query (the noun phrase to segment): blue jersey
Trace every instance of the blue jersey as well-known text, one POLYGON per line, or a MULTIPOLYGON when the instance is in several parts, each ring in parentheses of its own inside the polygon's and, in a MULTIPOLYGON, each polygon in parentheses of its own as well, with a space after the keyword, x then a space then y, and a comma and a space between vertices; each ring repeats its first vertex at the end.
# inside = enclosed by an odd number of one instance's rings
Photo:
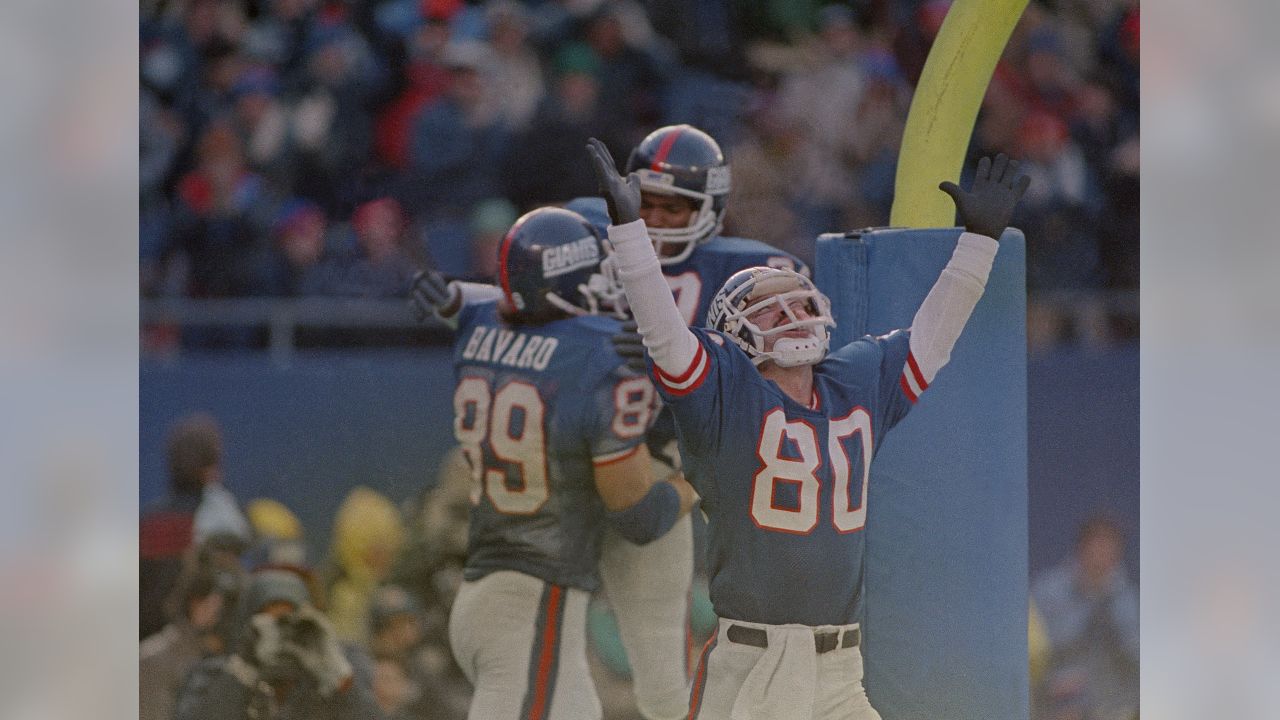
POLYGON ((916 397, 911 388, 923 388, 917 369, 910 385, 903 374, 912 371, 907 330, 857 341, 840 348, 814 367, 814 395, 808 406, 795 402, 754 367, 747 354, 715 330, 693 329, 700 347, 681 385, 669 385, 658 375, 658 388, 674 414, 686 476, 700 493, 709 528, 708 564, 711 600, 719 617, 772 624, 841 625, 860 621, 869 465, 886 432, 905 416, 916 397))
POLYGON ((794 270, 808 276, 810 271, 803 262, 791 254, 758 241, 731 237, 716 236, 696 247, 688 258, 678 264, 662 266, 662 272, 671 288, 678 308, 687 325, 698 327, 704 326, 711 300, 731 275, 740 270, 756 266, 778 267, 794 270))
POLYGON ((627 368, 609 342, 620 323, 604 317, 569 318, 537 326, 508 326, 498 316, 496 302, 469 304, 460 312, 454 362, 457 385, 454 397, 454 430, 473 470, 468 552, 464 575, 470 581, 496 570, 516 570, 556 584, 592 590, 598 586, 597 565, 603 506, 595 489, 594 466, 626 458, 639 447, 649 426, 655 400, 652 383, 627 368))
MULTIPOLYGON (((707 242, 697 246, 688 258, 679 263, 662 267, 662 271, 671 289, 678 308, 687 325, 703 328, 712 299, 731 275, 745 268, 763 266, 791 269, 809 277, 809 268, 799 259, 787 252, 758 241, 733 237, 715 236, 707 242)), ((666 446, 676 437, 675 425, 669 412, 664 409, 656 420, 648 438, 651 451, 658 456, 666 455, 666 446)))

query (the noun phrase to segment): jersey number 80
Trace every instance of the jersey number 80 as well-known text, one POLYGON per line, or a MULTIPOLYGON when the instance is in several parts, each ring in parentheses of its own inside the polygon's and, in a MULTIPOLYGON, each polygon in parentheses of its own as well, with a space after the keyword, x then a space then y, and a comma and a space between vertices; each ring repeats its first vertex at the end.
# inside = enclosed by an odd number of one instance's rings
MULTIPOLYGON (((753 522, 762 529, 798 534, 810 534, 819 522, 822 488, 816 473, 822 460, 815 428, 804 420, 787 420, 782 408, 775 408, 766 414, 757 451, 762 466, 753 478, 751 512, 753 522), (778 507, 774 501, 778 483, 789 483, 796 486, 798 500, 794 507, 778 507), (799 458, 784 458, 781 451, 785 439, 790 439, 798 450, 799 458)), ((846 417, 830 420, 827 441, 832 473, 831 504, 831 520, 838 533, 850 533, 860 530, 865 526, 869 471, 873 442, 870 416, 864 408, 857 407, 846 417), (852 498, 850 459, 844 442, 856 435, 861 441, 860 498, 852 498)))

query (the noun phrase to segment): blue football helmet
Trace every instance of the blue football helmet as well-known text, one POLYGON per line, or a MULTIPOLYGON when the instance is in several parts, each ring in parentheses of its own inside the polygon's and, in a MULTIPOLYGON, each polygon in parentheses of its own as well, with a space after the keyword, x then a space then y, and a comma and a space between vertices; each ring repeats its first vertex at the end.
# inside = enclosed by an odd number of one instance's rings
POLYGON ((730 185, 730 169, 718 144, 709 134, 687 124, 659 128, 647 136, 632 150, 625 172, 638 174, 642 191, 691 198, 697 206, 687 227, 681 228, 647 228, 662 265, 676 264, 686 259, 698 244, 705 242, 721 231, 730 185), (676 246, 678 253, 664 257, 663 249, 676 246))
POLYGON ((508 305, 522 316, 538 319, 553 317, 557 310, 571 315, 610 314, 620 318, 626 317, 622 290, 613 272, 602 272, 601 263, 607 256, 608 248, 596 228, 579 214, 564 209, 547 207, 534 210, 520 217, 507 233, 499 248, 499 283, 508 305))
POLYGON ((707 326, 723 333, 745 352, 756 366, 771 360, 781 368, 816 364, 824 358, 829 348, 829 329, 834 326, 829 299, 806 277, 789 269, 766 267, 750 267, 734 273, 712 299, 708 312, 707 326), (752 318, 775 304, 782 312, 782 321, 770 328, 761 328, 752 318), (805 330, 805 336, 788 335, 777 339, 772 350, 766 351, 766 338, 795 330, 805 330), (807 317, 800 317, 795 310, 796 301, 800 301, 807 317))

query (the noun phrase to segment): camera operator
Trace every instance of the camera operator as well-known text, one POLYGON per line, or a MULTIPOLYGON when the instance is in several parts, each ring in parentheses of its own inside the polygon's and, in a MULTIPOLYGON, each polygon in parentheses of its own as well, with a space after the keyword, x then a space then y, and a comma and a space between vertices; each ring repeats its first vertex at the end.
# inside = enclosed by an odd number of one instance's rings
POLYGON ((307 588, 300 576, 290 570, 260 570, 251 575, 243 599, 240 626, 229 653, 202 661, 189 677, 178 702, 176 720, 209 720, 290 719, 341 720, 383 717, 371 690, 370 662, 365 656, 340 644, 329 621, 311 604, 307 588))

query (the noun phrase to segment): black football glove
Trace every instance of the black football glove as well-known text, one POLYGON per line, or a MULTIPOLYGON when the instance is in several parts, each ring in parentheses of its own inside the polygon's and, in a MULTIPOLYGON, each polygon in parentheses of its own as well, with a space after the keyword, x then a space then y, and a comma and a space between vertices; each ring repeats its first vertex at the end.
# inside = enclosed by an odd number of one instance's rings
POLYGON ((412 280, 409 302, 411 312, 419 322, 425 321, 429 315, 437 312, 444 316, 451 315, 455 310, 454 306, 457 302, 459 293, 456 287, 446 282, 441 274, 433 269, 429 268, 416 272, 412 280))
POLYGON ((953 199, 957 209, 960 222, 968 231, 999 240, 1009 222, 1016 204, 1028 187, 1031 179, 1027 176, 1018 176, 1019 161, 1008 159, 1002 152, 993 163, 989 157, 984 157, 980 160, 970 191, 965 193, 954 183, 945 180, 938 187, 953 199))
POLYGON ((624 178, 619 173, 615 163, 606 146, 596 138, 590 138, 586 149, 602 195, 606 200, 610 217, 613 225, 622 225, 640 219, 640 189, 639 178, 633 173, 624 178))
POLYGON ((620 330, 611 337, 611 341, 617 354, 625 360, 627 367, 641 374, 645 374, 647 370, 645 359, 645 349, 642 338, 637 328, 637 323, 633 318, 624 322, 620 330))

